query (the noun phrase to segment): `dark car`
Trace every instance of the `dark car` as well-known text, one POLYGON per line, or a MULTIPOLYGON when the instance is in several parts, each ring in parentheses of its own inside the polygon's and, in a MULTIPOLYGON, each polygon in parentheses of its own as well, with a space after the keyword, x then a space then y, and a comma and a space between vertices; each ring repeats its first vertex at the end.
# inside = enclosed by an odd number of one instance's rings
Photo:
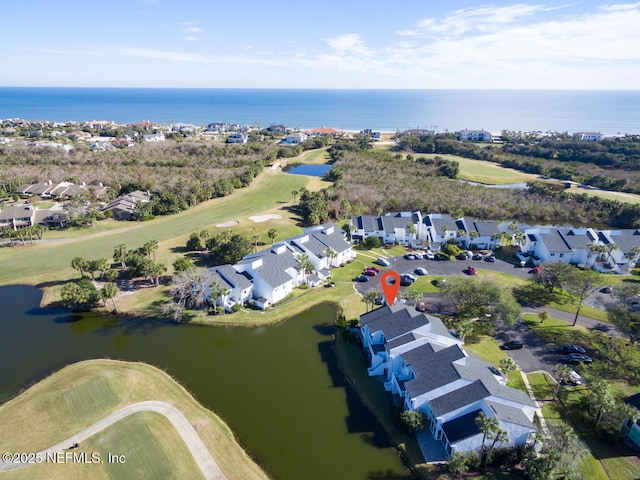
POLYGON ((369 280, 368 276, 362 275, 360 275, 355 278, 355 281, 360 282, 368 282, 369 280))
POLYGON ((566 361, 570 364, 575 364, 584 363, 591 364, 593 360, 589 356, 581 354, 576 353, 572 353, 568 355, 567 356, 566 361))
POLYGON ((403 286, 408 286, 412 285, 413 282, 414 284, 415 279, 412 277, 408 275, 401 275, 400 280, 401 278, 400 285, 403 286))
POLYGON ((563 353, 567 354, 576 353, 581 354, 585 354, 586 352, 584 348, 575 345, 563 344, 561 347, 563 353))
POLYGON ((443 253, 442 253, 439 252, 434 255, 434 260, 441 261, 450 260, 449 256, 443 253))
POLYGON ((484 258, 483 254, 478 252, 477 252, 475 253, 474 253, 472 257, 474 261, 475 260, 483 260, 484 258))
POLYGON ((518 340, 512 340, 503 344, 500 348, 504 350, 515 350, 524 348, 524 343, 518 340))
POLYGON ((405 254, 404 257, 406 260, 414 260, 416 259, 415 255, 411 254, 405 254))
POLYGON ((484 260, 488 262, 495 262, 495 256, 493 255, 488 255, 484 257, 484 260))
POLYGON ((428 271, 424 268, 421 267, 414 270, 414 273, 421 276, 428 275, 428 271))

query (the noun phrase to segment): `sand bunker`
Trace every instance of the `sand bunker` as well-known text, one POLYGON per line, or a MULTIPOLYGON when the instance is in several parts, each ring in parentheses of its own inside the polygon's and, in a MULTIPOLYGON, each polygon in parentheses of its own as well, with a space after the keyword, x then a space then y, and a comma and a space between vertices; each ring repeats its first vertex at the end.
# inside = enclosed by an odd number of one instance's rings
POLYGON ((267 221, 273 219, 281 219, 283 215, 275 214, 266 214, 264 215, 252 216, 248 219, 256 223, 259 223, 267 221))
POLYGON ((216 227, 222 228, 227 227, 232 227, 238 225, 239 222, 234 220, 233 220, 231 221, 230 221, 222 223, 216 225, 216 227))

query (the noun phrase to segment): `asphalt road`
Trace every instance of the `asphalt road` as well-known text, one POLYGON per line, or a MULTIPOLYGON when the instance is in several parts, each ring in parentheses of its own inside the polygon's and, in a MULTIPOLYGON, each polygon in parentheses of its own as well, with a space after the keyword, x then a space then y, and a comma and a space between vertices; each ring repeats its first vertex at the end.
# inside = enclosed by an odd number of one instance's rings
MULTIPOLYGON (((511 340, 522 340, 527 348, 507 352, 525 373, 542 370, 552 372, 555 366, 564 361, 565 356, 560 349, 560 345, 547 344, 520 320, 511 327, 499 329, 494 336, 501 343, 511 340)), ((407 260, 402 257, 387 258, 391 264, 389 268, 394 270, 400 274, 411 273, 417 268, 421 267, 426 269, 430 275, 446 276, 466 274, 469 264, 479 269, 486 269, 518 276, 524 278, 530 278, 529 268, 523 268, 497 259, 493 262, 477 261, 463 261, 407 260)), ((455 313, 454 305, 442 298, 440 294, 435 293, 422 296, 428 313, 450 315, 455 313)), ((579 316, 577 324, 587 328, 622 337, 626 337, 613 326, 584 316, 579 316)), ((574 319, 574 314, 547 307, 525 309, 525 313, 538 313, 546 309, 553 318, 571 323, 574 319)), ((355 288, 362 296, 371 290, 381 291, 380 275, 370 278, 368 282, 356 283, 355 288)), ((584 303, 601 309, 603 302, 608 301, 610 294, 597 292, 586 300, 584 303)), ((407 287, 400 287, 400 292, 405 291, 407 287)))

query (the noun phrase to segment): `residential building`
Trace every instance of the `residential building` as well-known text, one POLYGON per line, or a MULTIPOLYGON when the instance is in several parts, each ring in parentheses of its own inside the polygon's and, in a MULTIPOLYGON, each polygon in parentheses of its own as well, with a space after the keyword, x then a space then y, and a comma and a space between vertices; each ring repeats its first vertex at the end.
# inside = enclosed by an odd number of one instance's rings
POLYGON ((458 132, 456 132, 460 141, 488 142, 492 142, 492 135, 490 132, 483 130, 469 130, 465 129, 458 132))
POLYGON ((308 135, 302 132, 295 132, 288 135, 279 142, 280 144, 285 145, 296 145, 301 143, 307 140, 308 135))
POLYGON ((36 208, 32 205, 25 202, 24 204, 17 206, 5 208, 0 211, 0 232, 7 228, 13 230, 30 226, 35 224, 34 220, 36 208))
POLYGON ((147 134, 143 134, 143 140, 147 142, 156 142, 165 141, 165 137, 163 132, 155 132, 153 133, 147 134))
POLYGON ((346 240, 344 232, 336 225, 332 223, 329 223, 306 229, 303 234, 285 241, 301 254, 306 254, 313 265, 320 280, 324 280, 329 276, 331 267, 338 267, 353 259, 357 255, 353 251, 350 243, 346 240), (328 255, 333 251, 333 256, 328 255))
POLYGON ((431 250, 438 250, 450 240, 457 240, 460 227, 452 217, 448 214, 437 213, 433 213, 425 216, 422 221, 419 231, 420 238, 427 244, 431 250))
POLYGON ((229 143, 239 143, 243 144, 247 143, 248 139, 247 135, 243 133, 234 133, 230 135, 227 138, 226 142, 229 143))
POLYGON ((459 228, 459 233, 463 231, 466 233, 460 237, 462 245, 466 248, 471 249, 485 249, 494 250, 500 243, 500 230, 496 221, 492 220, 479 220, 469 217, 465 217, 456 221, 456 223, 459 228))
POLYGON ((573 134, 573 138, 576 140, 587 141, 600 141, 603 137, 603 135, 599 132, 577 132, 573 134))
MULTIPOLYGON (((509 433, 509 440, 500 447, 527 444, 535 432, 534 419, 537 406, 524 392, 506 386, 506 382, 494 366, 463 350, 461 341, 449 332, 439 319, 415 311, 401 304, 376 309, 361 316, 361 333, 365 350, 370 360, 369 376, 383 376, 385 389, 391 393, 393 400, 406 410, 421 411, 427 419, 428 431, 442 446, 441 456, 427 460, 442 460, 456 452, 466 452, 481 449, 483 436, 475 421, 482 411, 488 417, 497 419, 501 428, 509 433)), ((432 449, 422 449, 426 456, 439 454, 432 449)))
POLYGON ((355 216, 351 218, 350 225, 352 229, 352 241, 362 242, 367 238, 373 236, 378 237, 382 243, 387 244, 411 245, 413 247, 417 247, 422 246, 422 241, 419 235, 419 230, 422 218, 420 212, 392 212, 382 216, 373 216, 367 215, 355 216))
POLYGON ((137 190, 121 196, 117 198, 102 208, 102 211, 111 211, 114 219, 119 220, 130 220, 136 211, 136 207, 138 203, 148 203, 151 199, 150 193, 137 190))
POLYGON ((615 273, 628 273, 630 265, 637 263, 638 257, 633 258, 632 252, 635 247, 640 249, 640 229, 626 229, 624 230, 602 230, 598 231, 598 239, 602 245, 604 245, 607 251, 602 259, 603 265, 596 264, 598 270, 603 271, 612 271, 615 273))
POLYGON ((525 241, 521 248, 521 260, 532 256, 534 263, 542 261, 560 261, 578 265, 592 266, 597 259, 592 246, 599 243, 597 231, 590 228, 566 228, 562 229, 551 227, 541 227, 530 229, 524 229, 525 241))
POLYGON ((227 264, 212 268, 214 275, 212 281, 218 283, 225 293, 219 298, 213 299, 214 302, 225 307, 225 311, 230 311, 235 304, 243 305, 251 299, 253 288, 253 284, 250 277, 245 273, 240 273, 231 265, 227 264))

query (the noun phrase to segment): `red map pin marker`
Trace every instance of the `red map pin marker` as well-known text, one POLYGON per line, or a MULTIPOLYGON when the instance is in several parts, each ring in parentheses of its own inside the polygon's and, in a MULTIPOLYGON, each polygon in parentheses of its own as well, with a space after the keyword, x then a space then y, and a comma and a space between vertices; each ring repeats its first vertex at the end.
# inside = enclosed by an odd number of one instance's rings
POLYGON ((398 273, 392 270, 388 270, 383 272, 380 278, 382 289, 387 303, 390 307, 394 302, 398 291, 400 286, 400 277, 398 273), (395 284, 391 284, 387 283, 387 278, 392 276, 395 280, 395 284))

